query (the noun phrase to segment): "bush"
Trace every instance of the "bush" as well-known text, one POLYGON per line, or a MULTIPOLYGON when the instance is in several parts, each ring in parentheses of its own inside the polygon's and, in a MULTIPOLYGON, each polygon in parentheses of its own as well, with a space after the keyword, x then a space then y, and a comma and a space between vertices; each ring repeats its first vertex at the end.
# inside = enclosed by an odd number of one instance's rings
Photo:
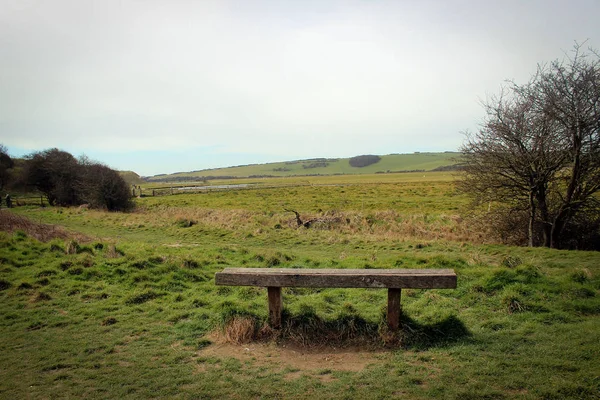
POLYGON ((111 211, 127 211, 133 208, 133 204, 129 187, 119 173, 102 164, 92 164, 83 166, 85 180, 82 186, 82 192, 81 196, 85 203, 87 203, 93 208, 105 209, 111 211))
POLYGON ((72 206, 86 204, 93 208, 97 208, 112 211, 129 211, 133 206, 129 186, 117 171, 99 163, 93 163, 83 156, 79 161, 69 153, 56 149, 50 149, 40 152, 34 153, 26 157, 26 161, 23 174, 25 183, 45 194, 50 205, 72 206))

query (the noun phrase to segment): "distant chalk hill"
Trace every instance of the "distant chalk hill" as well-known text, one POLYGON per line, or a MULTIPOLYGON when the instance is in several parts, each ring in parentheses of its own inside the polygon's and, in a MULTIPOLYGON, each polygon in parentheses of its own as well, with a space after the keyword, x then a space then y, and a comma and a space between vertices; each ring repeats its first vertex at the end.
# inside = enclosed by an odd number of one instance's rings
POLYGON ((372 155, 362 155, 350 158, 318 158, 272 163, 235 166, 223 168, 199 170, 188 172, 179 172, 171 174, 163 174, 142 178, 147 182, 171 182, 234 178, 269 177, 303 176, 357 174, 394 173, 402 172, 419 171, 449 170, 458 168, 458 152, 443 152, 438 153, 391 154, 382 156, 372 155))

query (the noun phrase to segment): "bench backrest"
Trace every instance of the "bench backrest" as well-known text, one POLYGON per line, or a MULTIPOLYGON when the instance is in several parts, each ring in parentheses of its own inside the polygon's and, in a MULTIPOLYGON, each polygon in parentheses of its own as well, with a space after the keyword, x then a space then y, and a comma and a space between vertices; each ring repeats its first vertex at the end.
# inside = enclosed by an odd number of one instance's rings
POLYGON ((226 268, 221 272, 216 273, 215 280, 216 285, 239 286, 284 287, 354 288, 456 288, 457 279, 454 271, 450 269, 321 269, 269 268, 226 268))

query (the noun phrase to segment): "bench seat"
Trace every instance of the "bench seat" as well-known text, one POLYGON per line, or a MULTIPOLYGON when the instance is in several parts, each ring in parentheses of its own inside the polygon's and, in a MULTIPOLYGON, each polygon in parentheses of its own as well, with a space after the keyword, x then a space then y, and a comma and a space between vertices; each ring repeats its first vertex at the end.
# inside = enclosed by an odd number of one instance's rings
POLYGON ((455 272, 450 269, 309 269, 287 268, 226 268, 221 272, 216 273, 215 278, 216 285, 236 286, 249 286, 268 287, 269 315, 270 325, 275 328, 281 327, 281 316, 282 306, 281 287, 344 288, 388 288, 388 296, 387 320, 390 330, 397 330, 400 325, 401 306, 400 305, 401 289, 405 288, 424 289, 443 289, 456 288, 457 280, 455 272))
POLYGON ((278 287, 307 287, 330 288, 449 288, 456 288, 456 275, 452 269, 311 269, 281 268, 227 268, 216 274, 216 285, 243 286, 278 287))

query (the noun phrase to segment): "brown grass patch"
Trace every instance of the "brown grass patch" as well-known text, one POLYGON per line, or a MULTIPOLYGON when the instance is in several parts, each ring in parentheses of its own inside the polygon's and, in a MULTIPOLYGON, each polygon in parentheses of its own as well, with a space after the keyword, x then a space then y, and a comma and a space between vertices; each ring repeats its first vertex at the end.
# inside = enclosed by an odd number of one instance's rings
POLYGON ((248 343, 252 341, 255 337, 255 324, 253 319, 249 317, 234 317, 225 325, 224 330, 224 338, 227 343, 238 344, 248 343))
POLYGON ((35 222, 29 219, 12 213, 6 210, 0 210, 0 230, 11 233, 18 231, 21 231, 25 233, 29 236, 43 242, 47 242, 53 239, 64 239, 75 238, 81 241, 89 241, 90 239, 83 234, 69 232, 60 226, 35 222))
MULTIPOLYGON (((295 216, 284 210, 272 213, 240 209, 187 208, 171 206, 161 209, 161 218, 170 225, 177 225, 178 221, 195 221, 199 225, 216 227, 229 230, 245 229, 260 234, 270 228, 297 230, 300 235, 305 231, 327 231, 334 235, 338 234, 367 236, 389 240, 438 240, 463 241, 475 243, 490 243, 490 236, 484 225, 473 224, 471 220, 465 220, 457 214, 433 213, 404 213, 393 210, 374 210, 368 213, 352 210, 343 211, 305 212, 299 211, 303 221, 311 221, 309 227, 298 226, 295 216)), ((149 215, 156 211, 140 209, 140 215, 149 215)), ((333 235, 331 240, 338 240, 333 235)))
POLYGON ((253 318, 249 316, 236 316, 226 323, 222 329, 213 333, 219 342, 234 344, 240 344, 276 342, 285 345, 291 345, 304 348, 318 348, 322 347, 343 348, 358 347, 371 350, 387 348, 397 348, 402 346, 405 338, 403 331, 394 332, 388 331, 387 326, 379 327, 375 325, 364 326, 360 319, 355 320, 351 318, 347 321, 327 322, 315 316, 307 319, 303 317, 286 319, 281 329, 273 329, 265 322, 259 328, 259 323, 253 318))

